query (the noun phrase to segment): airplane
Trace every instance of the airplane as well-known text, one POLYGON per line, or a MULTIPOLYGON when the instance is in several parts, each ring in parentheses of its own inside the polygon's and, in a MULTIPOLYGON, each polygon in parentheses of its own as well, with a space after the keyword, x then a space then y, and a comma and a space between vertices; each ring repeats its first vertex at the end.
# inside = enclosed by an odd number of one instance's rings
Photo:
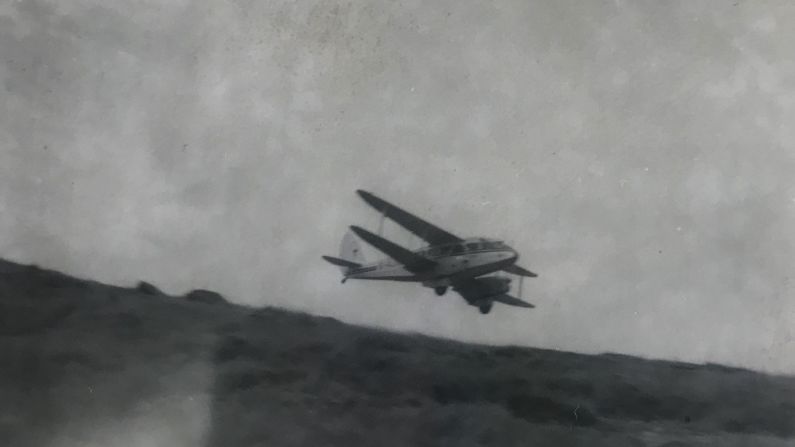
POLYGON ((449 288, 460 294, 467 303, 478 308, 482 314, 489 314, 494 302, 525 308, 535 308, 533 304, 509 295, 511 279, 503 276, 483 276, 498 272, 506 272, 519 276, 519 294, 520 298, 523 277, 538 277, 534 273, 516 264, 519 257, 518 252, 499 240, 488 238, 460 238, 366 191, 356 190, 357 194, 369 205, 381 213, 381 228, 384 219, 388 218, 425 241, 428 245, 413 251, 355 225, 344 236, 341 244, 339 257, 322 256, 323 259, 341 268, 343 274, 342 283, 349 279, 419 282, 426 287, 433 288, 438 296, 444 295, 449 288), (354 234, 390 258, 372 263, 366 263, 354 234))

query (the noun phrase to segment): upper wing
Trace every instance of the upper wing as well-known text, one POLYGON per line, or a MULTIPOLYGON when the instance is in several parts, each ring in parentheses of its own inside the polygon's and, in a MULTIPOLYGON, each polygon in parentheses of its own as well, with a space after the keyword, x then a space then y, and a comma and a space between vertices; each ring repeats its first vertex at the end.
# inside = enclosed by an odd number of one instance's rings
POLYGON ((528 277, 537 277, 538 275, 519 266, 514 264, 510 266, 502 269, 502 270, 516 275, 528 277))
POLYGON ((426 270, 436 265, 436 262, 419 255, 390 241, 361 228, 357 226, 351 226, 351 230, 363 240, 402 264, 410 271, 415 272, 426 270))
POLYGON ((409 231, 433 245, 443 244, 457 242, 461 241, 462 239, 425 221, 414 215, 377 197, 370 193, 362 190, 357 190, 357 192, 362 198, 368 204, 409 231))

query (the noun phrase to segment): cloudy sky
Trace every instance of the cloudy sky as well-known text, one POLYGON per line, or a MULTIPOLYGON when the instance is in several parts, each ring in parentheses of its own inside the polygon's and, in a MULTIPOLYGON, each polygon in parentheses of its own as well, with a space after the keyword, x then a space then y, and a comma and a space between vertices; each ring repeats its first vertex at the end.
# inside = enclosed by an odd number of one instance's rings
MULTIPOLYGON (((795 372, 795 229, 795 28, 795 5, 789 2, 704 1, 656 2, 503 1, 499 2, 181 1, 2 0, 0 12, 0 256, 128 286, 145 279, 174 294, 200 287, 212 288, 243 304, 286 306, 353 322, 491 343, 512 343, 588 352, 612 351, 655 357, 736 364, 764 370, 795 372), (539 305, 532 311, 498 306, 485 318, 453 294, 440 298, 413 284, 339 282, 339 272, 318 256, 334 253, 349 223, 375 228, 379 217, 354 195, 355 188, 368 189, 460 235, 502 237, 522 253, 521 264, 542 275, 525 283, 525 298, 539 305)), ((416 248, 419 242, 392 225, 385 233, 397 242, 416 248)))

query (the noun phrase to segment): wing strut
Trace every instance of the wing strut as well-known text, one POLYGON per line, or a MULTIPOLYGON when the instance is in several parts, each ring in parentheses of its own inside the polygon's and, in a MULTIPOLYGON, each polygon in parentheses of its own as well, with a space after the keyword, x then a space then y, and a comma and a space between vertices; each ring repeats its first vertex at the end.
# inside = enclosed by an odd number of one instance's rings
POLYGON ((377 234, 380 236, 383 236, 383 229, 385 220, 387 215, 387 212, 386 207, 382 212, 380 216, 377 234))

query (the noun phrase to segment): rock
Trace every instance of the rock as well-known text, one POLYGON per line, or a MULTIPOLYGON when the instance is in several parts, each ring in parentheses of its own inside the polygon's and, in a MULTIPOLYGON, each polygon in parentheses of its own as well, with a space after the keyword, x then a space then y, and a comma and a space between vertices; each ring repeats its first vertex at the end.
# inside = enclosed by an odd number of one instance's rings
POLYGON ((164 295, 162 291, 154 285, 145 281, 140 281, 136 288, 137 291, 147 295, 154 295, 152 296, 160 295, 164 295))
POLYGON ((185 298, 191 301, 204 303, 209 304, 227 304, 227 301, 218 293, 213 291, 201 289, 195 289, 187 294, 185 298))

